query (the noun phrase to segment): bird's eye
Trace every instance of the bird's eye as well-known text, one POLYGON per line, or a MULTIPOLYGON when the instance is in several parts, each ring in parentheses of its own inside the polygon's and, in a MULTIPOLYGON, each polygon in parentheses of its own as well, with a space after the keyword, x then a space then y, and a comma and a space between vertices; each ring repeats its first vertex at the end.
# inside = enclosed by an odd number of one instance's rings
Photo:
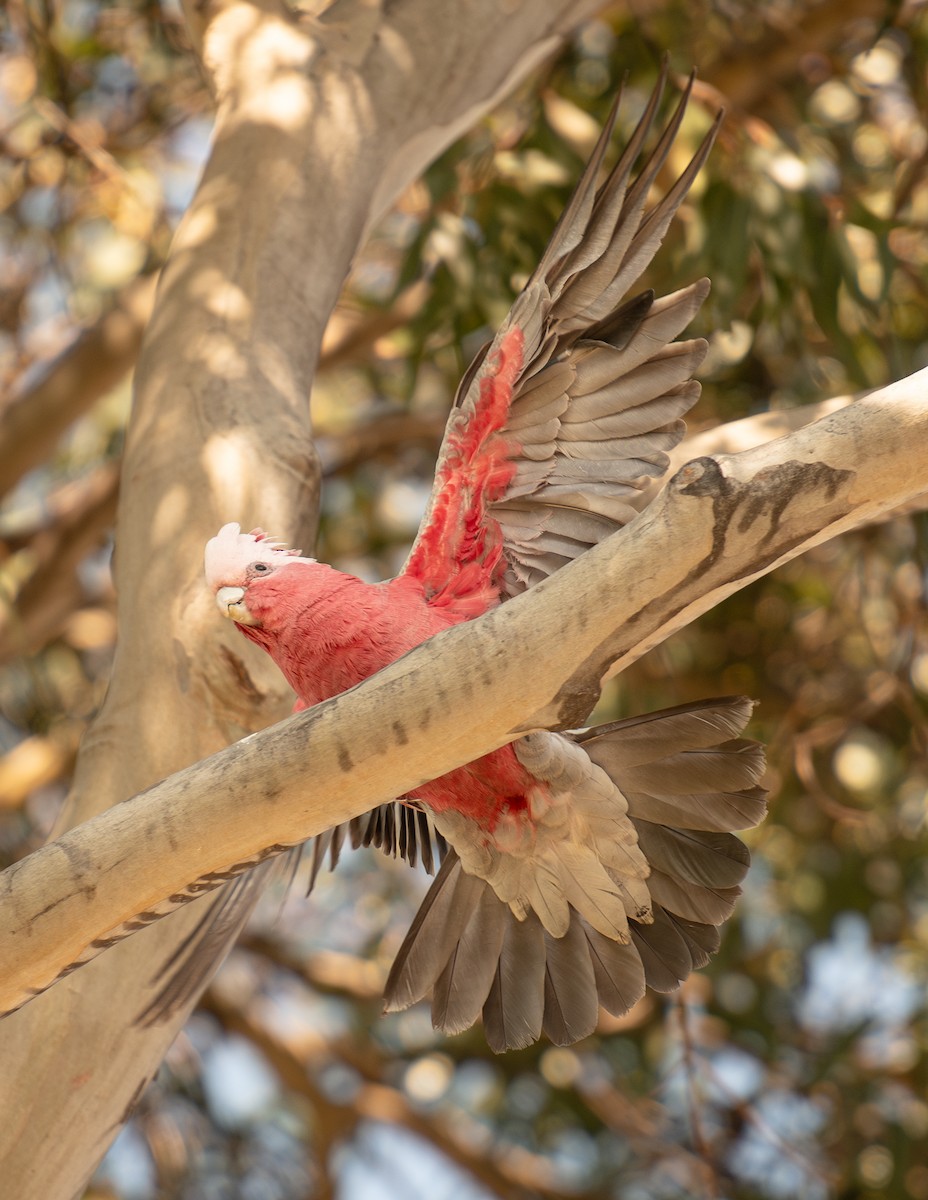
POLYGON ((271 566, 268 562, 258 561, 251 564, 249 568, 250 571, 256 574, 261 574, 271 572, 271 566))

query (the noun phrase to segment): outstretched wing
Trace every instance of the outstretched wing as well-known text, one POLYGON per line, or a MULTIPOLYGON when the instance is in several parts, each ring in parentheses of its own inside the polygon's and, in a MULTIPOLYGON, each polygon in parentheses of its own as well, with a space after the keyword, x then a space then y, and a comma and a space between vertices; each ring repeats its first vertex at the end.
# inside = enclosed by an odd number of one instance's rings
POLYGON ((469 617, 543 579, 631 519, 643 504, 643 487, 668 468, 667 452, 684 436, 682 417, 700 394, 692 376, 707 351, 704 340, 672 341, 690 321, 710 289, 706 279, 658 300, 650 290, 626 298, 631 287, 654 256, 673 217, 712 147, 721 113, 680 178, 652 210, 645 209, 649 191, 679 131, 692 86, 691 79, 671 119, 633 182, 630 175, 656 115, 666 77, 666 67, 626 148, 601 188, 595 185, 617 115, 617 100, 578 186, 538 266, 492 343, 481 351, 461 382, 445 434, 427 512, 403 572, 421 580, 431 601, 469 617))

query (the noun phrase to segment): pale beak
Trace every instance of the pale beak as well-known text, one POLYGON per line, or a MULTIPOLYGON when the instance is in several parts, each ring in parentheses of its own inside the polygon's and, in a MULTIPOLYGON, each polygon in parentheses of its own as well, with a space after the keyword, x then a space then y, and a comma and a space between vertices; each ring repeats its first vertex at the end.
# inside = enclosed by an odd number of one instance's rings
POLYGON ((244 604, 245 589, 241 587, 225 586, 216 591, 216 603, 223 615, 242 625, 251 626, 258 624, 244 604))

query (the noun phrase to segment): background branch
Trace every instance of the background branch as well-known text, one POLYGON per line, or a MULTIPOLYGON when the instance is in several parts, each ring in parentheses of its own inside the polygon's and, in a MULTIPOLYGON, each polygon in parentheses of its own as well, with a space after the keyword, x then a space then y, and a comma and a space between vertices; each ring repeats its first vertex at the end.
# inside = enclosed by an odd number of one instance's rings
POLYGON ((83 333, 44 370, 39 380, 12 397, 0 411, 0 496, 6 494, 26 473, 47 460, 64 432, 99 399, 120 382, 135 363, 154 297, 157 276, 142 275, 124 289, 111 309, 83 333))

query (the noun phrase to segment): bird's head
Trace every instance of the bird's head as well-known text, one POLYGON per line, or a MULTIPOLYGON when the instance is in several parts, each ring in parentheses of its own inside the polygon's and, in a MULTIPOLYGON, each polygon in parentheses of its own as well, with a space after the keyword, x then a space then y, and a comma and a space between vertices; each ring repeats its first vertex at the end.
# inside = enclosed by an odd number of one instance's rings
POLYGON ((255 584, 259 592, 264 581, 272 579, 284 568, 295 563, 312 564, 317 560, 302 557, 299 550, 289 548, 258 528, 245 535, 235 522, 222 527, 218 534, 207 543, 205 551, 205 570, 207 585, 215 594, 216 602, 223 615, 243 626, 251 627, 261 624, 260 618, 249 604, 249 593, 255 584))

